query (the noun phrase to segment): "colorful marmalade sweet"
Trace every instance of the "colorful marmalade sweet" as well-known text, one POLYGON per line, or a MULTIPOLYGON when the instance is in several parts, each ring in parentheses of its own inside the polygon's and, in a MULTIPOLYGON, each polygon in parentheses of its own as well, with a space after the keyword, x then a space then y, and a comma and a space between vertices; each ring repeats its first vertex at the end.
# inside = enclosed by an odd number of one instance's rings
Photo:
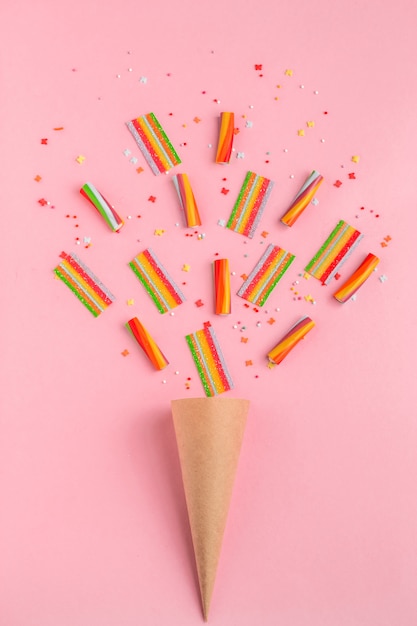
POLYGON ((304 211, 308 205, 313 199, 318 189, 323 181, 323 176, 316 171, 312 172, 296 195, 290 207, 281 219, 282 223, 290 227, 292 226, 304 211))
POLYGON ((127 122, 127 126, 134 138, 146 161, 155 175, 168 172, 173 167, 181 163, 181 160, 153 112, 127 122))
POLYGON ((152 250, 148 248, 136 256, 129 264, 131 268, 155 304, 160 313, 164 313, 176 307, 185 301, 185 297, 179 288, 158 259, 152 250))
POLYGON ((156 343, 149 333, 136 316, 126 323, 126 327, 137 342, 156 370, 163 370, 169 363, 165 356, 161 351, 156 343))
POLYGON ((229 164, 233 147, 234 129, 234 112, 221 112, 218 144, 215 163, 222 164, 229 164))
POLYGON ((237 294, 241 297, 259 306, 263 306, 274 289, 294 260, 295 256, 276 245, 270 244, 238 291, 237 294))
POLYGON ((344 303, 350 299, 364 283, 374 271, 379 263, 379 258, 370 252, 361 264, 337 291, 332 296, 341 303, 344 303))
POLYGON ((263 213, 274 184, 271 180, 249 171, 246 176, 237 199, 226 226, 233 231, 251 238, 253 238, 255 232, 263 213))
POLYGON ((115 232, 119 231, 125 223, 123 221, 115 210, 104 197, 95 187, 93 184, 86 182, 80 190, 80 193, 94 206, 104 219, 111 230, 115 232))
POLYGON ((115 298, 112 294, 84 263, 73 253, 69 254, 62 252, 59 256, 63 259, 58 266, 54 269, 56 276, 61 279, 73 293, 94 316, 98 317, 107 307, 111 305, 115 298))
POLYGON ((201 225, 201 221, 198 209, 192 189, 187 174, 183 173, 174 175, 172 179, 177 192, 181 207, 184 212, 186 223, 188 227, 195 227, 201 225))
POLYGON ((315 325, 314 321, 306 316, 300 319, 286 334, 274 348, 267 355, 270 362, 277 364, 281 363, 283 360, 289 353, 305 336, 315 325))
POLYGON ((222 393, 233 388, 233 383, 229 373, 222 353, 215 334, 210 322, 205 322, 203 329, 190 334, 185 337, 190 350, 206 395, 209 397, 222 393))
POLYGON ((216 259, 213 264, 214 283, 215 295, 215 313, 218 315, 229 315, 231 312, 231 299, 230 276, 229 263, 228 259, 216 259))
POLYGON ((305 268, 304 270, 319 280, 324 284, 328 284, 361 240, 362 234, 344 221, 340 220, 334 229, 321 247, 305 268))

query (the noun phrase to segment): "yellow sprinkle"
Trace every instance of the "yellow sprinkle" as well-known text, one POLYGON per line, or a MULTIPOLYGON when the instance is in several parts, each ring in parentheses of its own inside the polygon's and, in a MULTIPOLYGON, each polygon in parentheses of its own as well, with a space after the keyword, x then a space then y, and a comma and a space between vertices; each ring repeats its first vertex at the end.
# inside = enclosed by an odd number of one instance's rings
POLYGON ((134 299, 128 299, 127 301, 127 305, 130 306, 134 305, 134 299))
POLYGON ((303 129, 299 129, 298 132, 298 136, 303 136, 305 135, 305 131, 303 129))
POLYGON ((270 361, 268 361, 267 367, 269 368, 267 369, 272 369, 274 368, 276 364, 270 361))
POLYGON ((359 162, 360 158, 358 155, 355 155, 351 157, 351 161, 357 163, 359 162))
POLYGON ((293 74, 293 70, 289 69, 286 69, 285 71, 285 75, 290 76, 294 75, 293 74))
POLYGON ((312 277, 311 276, 309 273, 305 272, 303 274, 303 278, 307 280, 308 280, 312 277))
POLYGON ((154 235, 158 236, 162 236, 165 232, 165 230, 161 229, 157 229, 154 231, 154 235))
POLYGON ((184 264, 182 267, 182 271, 189 272, 191 268, 191 266, 187 264, 184 264))
POLYGON ((80 156, 77 156, 75 160, 80 164, 81 164, 85 161, 86 157, 82 155, 78 155, 80 156))
POLYGON ((313 121, 307 121, 307 127, 313 127, 315 126, 315 122, 313 121))

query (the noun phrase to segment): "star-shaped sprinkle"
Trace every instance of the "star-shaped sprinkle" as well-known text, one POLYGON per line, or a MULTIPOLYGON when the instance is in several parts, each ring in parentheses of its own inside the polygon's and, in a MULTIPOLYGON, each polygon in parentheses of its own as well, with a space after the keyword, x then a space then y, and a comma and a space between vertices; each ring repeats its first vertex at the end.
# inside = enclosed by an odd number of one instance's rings
POLYGON ((269 234, 269 232, 267 231, 263 231, 262 230, 261 235, 263 238, 267 238, 269 234))
POLYGON ((191 266, 187 264, 183 264, 182 269, 182 271, 189 272, 191 268, 191 266))
POLYGON ((77 156, 75 160, 80 164, 83 164, 84 160, 85 162, 86 157, 82 155, 78 155, 80 156, 77 156))
POLYGON ((132 157, 129 162, 133 164, 136 164, 138 162, 138 158, 136 157, 132 157))
POLYGON ((36 175, 34 178, 34 179, 36 182, 40 182, 42 179, 43 178, 39 175, 36 175))
POLYGON ((149 195, 148 201, 149 201, 153 203, 155 203, 156 199, 156 197, 152 195, 150 197, 149 195))
POLYGON ((143 172, 145 170, 141 167, 138 167, 136 170, 137 173, 139 174, 143 172))
POLYGON ((221 193, 225 195, 227 195, 229 193, 229 189, 226 189, 224 186, 221 190, 221 193))
POLYGON ((122 351, 121 354, 125 357, 129 355, 129 351, 126 349, 122 351))
POLYGON ((298 136, 304 136, 305 134, 305 133, 304 129, 299 129, 297 132, 298 136))
POLYGON ((348 176, 349 179, 356 179, 355 173, 353 172, 351 173, 349 173, 348 176))
POLYGON ((358 163, 360 159, 361 158, 357 155, 355 155, 351 157, 351 161, 355 163, 358 163))
POLYGON ((148 79, 146 78, 148 77, 142 76, 139 78, 139 82, 143 84, 146 84, 148 79))
POLYGON ((43 145, 47 145, 48 143, 48 139, 46 138, 42 138, 41 140, 41 144, 43 145))
POLYGON ((154 234, 154 235, 158 236, 162 236, 165 232, 165 230, 161 229, 155 229, 154 234))
POLYGON ((262 64, 255 64, 254 68, 256 69, 254 70, 261 71, 262 69, 262 64))
POLYGON ((219 219, 217 222, 218 225, 222 227, 225 227, 226 223, 227 222, 223 219, 219 219))
POLYGON ((253 126, 253 122, 248 120, 247 120, 245 124, 245 127, 248 128, 252 128, 253 126))
POLYGON ((342 184, 343 183, 339 180, 336 180, 334 184, 335 187, 339 188, 342 184))
POLYGON ((253 364, 252 360, 246 360, 245 363, 246 366, 252 366, 253 364))
POLYGON ((127 300, 127 305, 129 306, 133 306, 134 304, 134 299, 132 298, 127 300))
POLYGON ((284 74, 288 76, 292 76, 293 74, 293 70, 289 69, 286 69, 284 73, 284 74))
POLYGON ((44 206, 48 204, 47 200, 46 200, 43 198, 42 198, 38 200, 38 203, 42 206, 44 206))
POLYGON ((201 299, 197 299, 199 300, 195 301, 195 305, 198 307, 200 307, 204 306, 204 304, 202 300, 201 299))
POLYGON ((246 343, 248 342, 248 338, 243 336, 241 337, 241 341, 242 343, 246 343))
POLYGON ((237 152, 236 157, 236 158, 240 159, 244 159, 245 157, 245 153, 243 152, 237 152))
POLYGON ((199 123, 202 121, 201 119, 196 116, 196 117, 193 118, 193 121, 198 124, 199 123))
POLYGON ((379 278, 380 282, 383 283, 387 280, 388 280, 388 277, 385 275, 381 275, 379 278))
POLYGON ((271 325, 275 323, 276 321, 275 319, 271 317, 267 322, 267 323, 271 325))
POLYGON ((315 126, 315 122, 313 121, 307 121, 307 127, 311 128, 315 126))
POLYGON ((125 157, 129 157, 131 153, 132 152, 128 149, 125 149, 123 152, 123 153, 125 157))
POLYGON ((311 202, 314 206, 317 206, 319 204, 319 200, 318 199, 314 197, 311 202))

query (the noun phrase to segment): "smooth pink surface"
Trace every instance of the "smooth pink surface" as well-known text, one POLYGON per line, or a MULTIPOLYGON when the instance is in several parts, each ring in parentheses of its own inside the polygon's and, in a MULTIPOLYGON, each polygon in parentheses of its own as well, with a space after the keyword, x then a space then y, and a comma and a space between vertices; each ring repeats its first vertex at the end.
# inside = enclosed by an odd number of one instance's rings
POLYGON ((183 336, 212 321, 236 386, 229 396, 250 398, 251 410, 211 610, 212 624, 311 626, 414 626, 417 618, 417 434, 415 290, 416 174, 415 67, 417 5, 411 0, 368 3, 333 1, 161 2, 9 1, 2 13, 2 271, 0 483, 0 622, 2 626, 127 626, 201 623, 200 605, 170 409, 170 399, 204 395, 183 336), (344 280, 369 251, 381 256, 378 270, 358 292, 356 301, 340 305, 331 298, 337 281, 326 287, 299 274, 340 218, 363 231, 365 238, 341 271, 344 280), (233 294, 231 317, 213 316, 212 260, 229 257, 234 294, 269 242, 296 253, 296 261, 259 314, 233 294), (126 263, 146 246, 152 246, 188 298, 172 315, 160 316, 126 263), (52 273, 62 250, 76 252, 118 299, 96 320, 52 273), (153 176, 125 126, 126 120, 153 110, 181 155, 183 163, 167 176, 153 176), (248 169, 275 180, 274 190, 254 239, 250 241, 216 224, 227 218, 248 169), (188 172, 202 219, 205 238, 186 237, 171 174, 188 172), (324 175, 316 207, 311 205, 289 230, 278 221, 312 168, 324 175), (278 368, 268 370, 265 355, 303 314, 312 317, 317 325, 278 368), (123 326, 135 314, 143 321, 171 363, 164 372, 155 372, 123 326), (90 180, 127 220, 120 234, 113 234, 78 190, 90 180), (214 165, 220 111, 234 111, 239 132, 230 166, 214 165), (139 162, 134 166, 122 153, 127 148, 139 162), (311 293, 317 305, 303 299, 311 293))

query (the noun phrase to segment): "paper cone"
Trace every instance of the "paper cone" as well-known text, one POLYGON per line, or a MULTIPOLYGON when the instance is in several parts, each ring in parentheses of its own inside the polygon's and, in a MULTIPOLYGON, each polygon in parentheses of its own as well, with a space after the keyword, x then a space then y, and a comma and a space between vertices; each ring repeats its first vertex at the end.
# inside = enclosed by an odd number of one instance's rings
POLYGON ((222 542, 249 405, 248 400, 213 397, 211 398, 191 398, 171 401, 172 410, 194 550, 201 595, 203 615, 207 621, 222 542))

